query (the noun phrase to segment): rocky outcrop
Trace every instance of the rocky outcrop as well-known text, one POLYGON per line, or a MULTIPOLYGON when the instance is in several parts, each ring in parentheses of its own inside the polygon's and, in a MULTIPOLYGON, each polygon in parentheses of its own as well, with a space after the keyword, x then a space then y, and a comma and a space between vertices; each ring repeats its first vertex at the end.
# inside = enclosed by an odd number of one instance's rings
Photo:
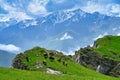
POLYGON ((97 41, 95 41, 93 46, 94 48, 98 48, 99 47, 97 43, 97 41))
POLYGON ((29 70, 28 66, 25 64, 24 59, 23 57, 25 56, 21 53, 20 54, 19 53, 13 61, 12 67, 15 68, 25 70, 29 70))
POLYGON ((21 59, 19 59, 13 63, 13 68, 21 69, 24 70, 28 70, 28 66, 25 64, 24 63, 21 59))
POLYGON ((118 62, 104 57, 100 55, 95 51, 94 52, 93 48, 88 46, 89 47, 83 48, 82 48, 78 51, 76 51, 75 55, 76 53, 74 60, 78 63, 86 67, 97 71, 97 72, 101 72, 100 73, 113 76, 118 77, 120 76, 120 63, 118 66, 118 62))
POLYGON ((116 65, 111 71, 110 74, 111 76, 120 77, 120 63, 118 65, 117 63, 117 67, 116 65))
POLYGON ((36 71, 40 71, 49 73, 53 74, 53 73, 57 74, 61 74, 58 70, 57 72, 56 66, 61 65, 59 66, 66 67, 67 67, 67 63, 68 65, 67 61, 70 60, 71 62, 71 58, 65 55, 63 55, 63 53, 57 51, 44 49, 45 48, 35 47, 31 49, 26 51, 23 53, 17 54, 13 61, 12 66, 14 68, 25 70, 36 71))

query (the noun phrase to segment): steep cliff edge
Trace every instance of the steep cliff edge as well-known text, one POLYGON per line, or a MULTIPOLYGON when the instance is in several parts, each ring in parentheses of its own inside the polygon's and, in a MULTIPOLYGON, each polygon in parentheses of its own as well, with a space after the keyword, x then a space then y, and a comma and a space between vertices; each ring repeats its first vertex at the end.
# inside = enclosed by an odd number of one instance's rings
POLYGON ((84 48, 82 48, 79 50, 75 52, 74 59, 76 62, 86 67, 97 71, 98 72, 102 73, 103 74, 109 75, 117 77, 120 77, 120 58, 119 60, 120 56, 120 44, 117 43, 120 43, 120 37, 118 36, 106 36, 104 37, 99 39, 94 42, 94 46, 92 47, 88 46, 84 48))

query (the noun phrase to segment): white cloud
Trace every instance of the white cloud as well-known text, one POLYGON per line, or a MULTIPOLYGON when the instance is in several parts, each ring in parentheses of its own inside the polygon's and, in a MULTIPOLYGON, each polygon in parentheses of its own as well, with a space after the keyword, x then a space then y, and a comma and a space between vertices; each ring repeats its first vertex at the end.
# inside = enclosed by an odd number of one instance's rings
POLYGON ((106 35, 108 35, 107 31, 106 33, 98 35, 97 37, 92 40, 96 40, 105 36, 106 35))
POLYGON ((66 1, 67 0, 52 0, 57 3, 62 3, 66 1))
POLYGON ((30 3, 28 6, 28 10, 32 13, 36 15, 43 14, 47 14, 46 6, 49 0, 34 0, 31 2, 30 3))
POLYGON ((7 4, 7 3, 2 0, 0 2, 1 7, 5 9, 4 10, 8 11, 8 14, 0 14, 0 22, 4 22, 8 21, 12 18, 17 19, 15 20, 19 21, 27 19, 34 19, 32 17, 26 14, 27 13, 21 10, 16 7, 13 7, 7 4))
POLYGON ((116 13, 120 13, 120 5, 116 4, 112 4, 114 5, 111 5, 111 12, 116 13))
POLYGON ((61 40, 72 39, 73 39, 73 37, 69 35, 67 34, 69 33, 65 33, 60 39, 61 40))
POLYGON ((114 31, 115 31, 118 29, 116 28, 111 29, 114 31))
POLYGON ((4 22, 8 21, 13 18, 14 19, 15 19, 19 22, 20 21, 30 19, 34 19, 26 14, 27 13, 21 12, 11 12, 11 13, 3 15, 1 16, 0 14, 0 22, 4 22))
MULTIPOLYGON (((98 1, 99 2, 94 1, 90 0, 92 1, 87 1, 85 5, 84 3, 84 6, 79 7, 84 11, 90 13, 98 12, 102 14, 104 14, 110 16, 115 16, 120 17, 120 5, 119 4, 111 3, 103 3, 106 1, 100 1, 102 2, 98 1)), ((108 2, 109 2, 109 1, 108 0, 108 2)))
POLYGON ((71 48, 69 48, 67 52, 58 50, 57 51, 64 53, 66 55, 74 55, 76 50, 77 51, 82 47, 78 46, 77 47, 71 48))
POLYGON ((102 5, 101 7, 100 5, 95 3, 96 2, 88 1, 87 4, 86 4, 82 7, 82 11, 83 10, 86 12, 92 13, 102 9, 102 5))
POLYGON ((120 36, 120 33, 118 33, 117 36, 120 36))
POLYGON ((12 44, 6 44, 8 45, 4 44, 0 44, 0 50, 3 50, 12 52, 16 51, 20 51, 20 48, 12 44))

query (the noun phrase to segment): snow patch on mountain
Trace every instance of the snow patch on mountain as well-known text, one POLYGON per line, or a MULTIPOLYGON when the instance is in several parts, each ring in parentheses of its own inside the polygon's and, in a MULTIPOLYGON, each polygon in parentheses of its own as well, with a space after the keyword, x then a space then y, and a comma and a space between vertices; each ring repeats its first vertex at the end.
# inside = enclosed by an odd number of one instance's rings
POLYGON ((27 27, 31 26, 35 26, 38 25, 36 20, 33 20, 33 21, 26 23, 24 28, 27 27))

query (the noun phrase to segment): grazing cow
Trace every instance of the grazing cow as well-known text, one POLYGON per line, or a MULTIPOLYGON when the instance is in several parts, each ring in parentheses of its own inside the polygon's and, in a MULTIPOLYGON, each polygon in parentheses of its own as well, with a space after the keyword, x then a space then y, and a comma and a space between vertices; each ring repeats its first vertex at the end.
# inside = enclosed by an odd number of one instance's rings
POLYGON ((66 66, 67 66, 67 62, 63 61, 63 65, 66 66))
POLYGON ((65 62, 63 60, 63 65, 65 65, 65 62))
POLYGON ((46 60, 43 60, 43 64, 46 65, 47 65, 46 60))
POLYGON ((44 57, 45 59, 48 58, 48 53, 44 53, 44 57))
POLYGON ((26 58, 27 62, 29 62, 29 58, 27 56, 26 58))
POLYGON ((55 56, 56 53, 52 52, 51 53, 50 51, 49 56, 55 56))
POLYGON ((54 61, 55 58, 52 56, 51 56, 48 58, 52 61, 54 61))
POLYGON ((58 58, 57 62, 58 61, 59 62, 61 62, 62 58, 63 57, 58 58))
POLYGON ((66 66, 68 65, 66 61, 65 67, 66 66))

